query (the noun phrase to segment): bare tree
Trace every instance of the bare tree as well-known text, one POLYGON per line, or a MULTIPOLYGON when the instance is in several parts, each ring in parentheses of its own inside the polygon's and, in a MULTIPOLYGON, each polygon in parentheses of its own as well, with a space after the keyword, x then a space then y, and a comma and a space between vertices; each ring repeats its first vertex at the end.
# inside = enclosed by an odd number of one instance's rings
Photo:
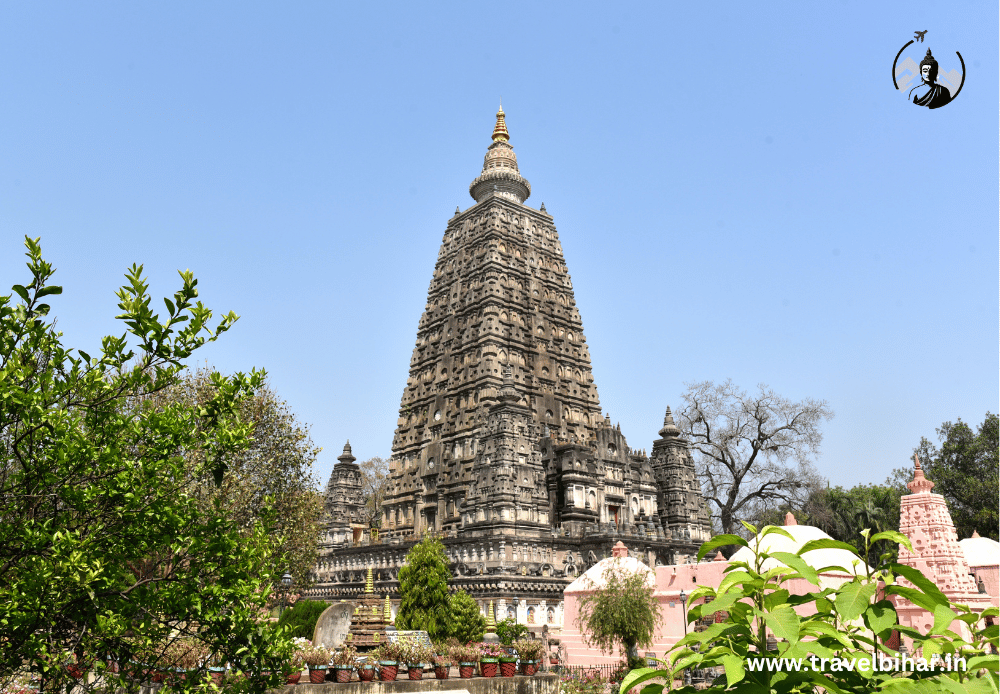
POLYGON ((391 476, 390 461, 380 457, 374 457, 360 463, 359 467, 361 475, 362 495, 364 499, 363 515, 369 527, 376 528, 381 526, 383 502, 391 486, 391 476))
POLYGON ((753 395, 727 381, 718 385, 710 381, 688 384, 678 426, 689 440, 705 495, 723 532, 735 534, 741 528, 740 519, 752 519, 765 509, 783 506, 801 508, 820 480, 809 460, 818 450, 822 438, 819 423, 834 416, 827 402, 810 399, 794 402, 778 395, 762 383, 753 395))

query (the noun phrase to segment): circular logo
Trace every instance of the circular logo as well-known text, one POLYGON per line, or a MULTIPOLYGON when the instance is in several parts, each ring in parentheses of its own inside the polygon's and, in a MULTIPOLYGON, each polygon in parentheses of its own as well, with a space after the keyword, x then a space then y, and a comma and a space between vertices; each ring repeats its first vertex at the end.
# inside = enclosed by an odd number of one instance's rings
POLYGON ((945 106, 955 100, 964 85, 965 77, 965 65, 961 54, 956 51, 957 60, 950 58, 950 54, 943 54, 940 60, 933 55, 930 47, 922 46, 927 30, 915 32, 914 39, 909 41, 899 50, 893 63, 892 74, 894 87, 913 105, 934 109, 945 106), (925 49, 924 56, 920 55, 920 49, 925 49))

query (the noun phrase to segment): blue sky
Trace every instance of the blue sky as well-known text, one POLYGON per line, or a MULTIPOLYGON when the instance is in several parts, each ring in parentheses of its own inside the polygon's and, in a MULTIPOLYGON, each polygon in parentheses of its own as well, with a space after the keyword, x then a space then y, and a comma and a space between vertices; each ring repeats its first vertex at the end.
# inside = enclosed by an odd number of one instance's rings
POLYGON ((195 271, 203 302, 220 313, 233 309, 242 317, 233 330, 196 358, 227 372, 262 366, 323 449, 316 473, 324 483, 347 437, 359 457, 388 456, 419 319, 444 229, 456 206, 469 207, 468 183, 479 173, 501 94, 521 172, 532 184, 531 206, 544 202, 558 228, 590 347, 601 402, 634 447, 650 448, 667 404, 677 405, 686 382, 729 379, 746 388, 765 383, 791 399, 824 398, 834 410, 815 466, 834 484, 880 482, 944 421, 960 417, 975 424, 998 409, 998 10, 995 3, 718 3, 62 3, 0 3, 0 287, 26 282, 22 238, 39 237, 65 291, 52 305, 69 346, 95 350, 102 335, 121 332, 114 293, 132 262, 143 263, 155 299, 178 289, 177 268, 195 271), (917 30, 929 32, 906 52, 918 62, 928 46, 947 71, 965 59, 966 83, 956 102, 933 111, 909 105, 891 86, 892 58, 917 30))

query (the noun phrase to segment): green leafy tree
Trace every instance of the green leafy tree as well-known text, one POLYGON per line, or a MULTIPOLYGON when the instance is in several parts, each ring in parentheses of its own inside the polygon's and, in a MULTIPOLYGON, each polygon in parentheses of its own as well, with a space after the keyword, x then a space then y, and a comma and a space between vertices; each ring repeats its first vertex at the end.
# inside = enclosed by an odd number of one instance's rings
POLYGON ((606 571, 603 584, 580 598, 579 617, 581 633, 588 644, 609 654, 617 647, 631 665, 636 646, 649 647, 653 642, 656 626, 661 619, 659 604, 653 596, 654 586, 647 582, 648 573, 627 570, 616 557, 606 571))
POLYGON ((505 618, 497 624, 496 634, 499 638, 502 645, 506 647, 512 646, 514 642, 527 635, 529 630, 525 625, 518 623, 512 618, 505 618))
POLYGON ((713 691, 729 690, 738 693, 813 693, 818 686, 831 693, 998 693, 998 661, 990 646, 997 646, 997 624, 988 624, 999 613, 995 606, 976 614, 965 605, 952 602, 918 570, 891 561, 888 554, 835 589, 824 586, 818 572, 801 558, 807 552, 820 549, 844 549, 867 562, 872 544, 885 540, 913 550, 908 538, 897 532, 863 533, 864 555, 851 545, 830 539, 813 540, 799 549, 798 554, 762 552, 757 543, 770 533, 791 537, 782 527, 766 526, 751 547, 743 538, 729 534, 715 537, 700 548, 699 559, 721 546, 750 547, 754 556, 750 562, 732 562, 718 587, 700 586, 692 592, 688 620, 692 622, 725 610, 729 619, 685 636, 669 651, 666 668, 633 670, 625 677, 619 692, 624 693, 644 682, 665 677, 667 684, 651 683, 642 692, 661 692, 687 669, 724 667, 725 673, 716 679, 713 691), (923 664, 899 673, 893 668, 872 667, 872 657, 896 658, 893 650, 884 646, 894 632, 908 637, 923 664), (931 629, 920 631, 901 625, 891 597, 896 596, 933 614, 931 629), (934 655, 962 657, 964 664, 953 663, 949 669, 930 669, 928 662, 934 655), (801 578, 812 584, 814 591, 790 595, 786 581, 801 578), (967 642, 949 627, 958 620, 973 638, 967 642), (795 607, 811 602, 816 613, 802 616, 795 607), (763 572, 768 557, 779 560, 780 565, 763 572), (781 658, 795 665, 776 668, 781 658))
MULTIPOLYGON (((295 591, 308 584, 311 570, 316 561, 323 503, 312 466, 320 451, 310 439, 308 428, 297 421, 288 405, 265 381, 251 394, 244 395, 237 405, 240 418, 252 425, 247 446, 231 455, 221 484, 217 487, 210 475, 193 481, 195 497, 207 507, 217 497, 231 520, 251 529, 273 505, 277 520, 270 530, 272 543, 284 553, 295 591)), ((179 376, 179 381, 143 401, 151 401, 154 407, 180 404, 199 408, 211 400, 214 390, 209 369, 203 367, 179 376)), ((184 461, 194 471, 204 459, 199 450, 187 450, 184 461)))
MULTIPOLYGON (((102 689, 133 688, 130 673, 143 680, 171 654, 173 646, 193 640, 243 674, 245 690, 261 690, 278 682, 278 676, 264 677, 261 668, 284 669, 293 650, 285 635, 260 621, 272 585, 289 563, 269 534, 275 523, 274 510, 263 504, 258 519, 248 528, 232 520, 220 497, 198 498, 193 494, 200 483, 222 484, 233 455, 246 448, 252 427, 239 417, 238 404, 263 382, 263 372, 210 377, 210 394, 198 408, 178 402, 156 407, 147 398, 176 384, 188 356, 226 331, 238 319, 231 311, 214 330, 207 326, 212 314, 197 298, 196 281, 190 272, 181 273, 183 288, 164 302, 166 317, 154 312, 141 266, 132 266, 118 295, 125 334, 105 337, 98 353, 67 349, 50 321, 48 302, 63 291, 49 282, 55 270, 44 260, 37 240, 25 239, 31 280, 0 301, 0 687, 27 668, 40 677, 44 690, 94 689, 87 674, 77 679, 67 672, 68 662, 92 669, 102 689), (185 454, 200 454, 197 465, 187 463, 185 454)), ((195 672, 181 686, 197 687, 195 672)))
POLYGON ((818 453, 822 437, 820 423, 834 417, 827 402, 811 399, 795 402, 788 400, 762 384, 755 395, 727 382, 718 385, 710 382, 688 384, 677 425, 689 441, 700 481, 719 528, 723 533, 736 533, 742 520, 757 520, 755 516, 779 504, 789 504, 799 509, 820 480, 811 465, 811 457, 818 453))
POLYGON ((406 561, 399 574, 401 600, 396 619, 396 627, 407 630, 426 630, 433 642, 448 638, 451 625, 447 586, 451 576, 444 547, 439 538, 427 537, 412 547, 406 556, 406 561))
POLYGON ((482 641, 486 626, 486 621, 480 610, 478 603, 465 591, 457 591, 449 596, 448 602, 451 621, 451 630, 450 635, 456 638, 463 644, 482 641))
MULTIPOLYGON (((1000 422, 997 414, 987 412, 984 420, 975 431, 959 418, 956 423, 946 422, 936 431, 942 443, 940 449, 924 437, 916 451, 926 475, 935 483, 934 491, 943 495, 947 501, 959 538, 969 538, 975 530, 981 535, 995 539, 999 538, 997 493, 1000 464, 998 449, 1000 442, 1000 422)), ((909 469, 901 470, 900 479, 912 480, 913 470, 909 469)))

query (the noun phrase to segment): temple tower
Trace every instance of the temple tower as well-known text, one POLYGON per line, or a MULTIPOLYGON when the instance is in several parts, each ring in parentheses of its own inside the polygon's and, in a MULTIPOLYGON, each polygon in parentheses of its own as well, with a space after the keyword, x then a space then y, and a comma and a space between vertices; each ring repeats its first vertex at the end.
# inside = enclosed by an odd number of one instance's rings
POLYGON ((942 494, 931 493, 934 483, 926 478, 920 465, 919 458, 914 455, 915 466, 914 479, 906 485, 912 493, 901 498, 900 532, 908 537, 913 547, 913 552, 903 546, 899 545, 898 562, 918 569, 946 595, 978 595, 978 589, 958 539, 948 507, 942 494))
POLYGON ((674 422, 669 405, 664 416, 664 424, 659 433, 660 439, 654 441, 650 461, 658 488, 658 509, 663 530, 672 536, 684 539, 706 540, 711 538, 711 523, 700 485, 695 475, 694 464, 688 441, 681 437, 681 432, 674 422))
MULTIPOLYGON (((585 446, 596 439, 595 432, 602 422, 600 405, 581 319, 553 219, 548 213, 525 206, 531 184, 520 174, 501 107, 480 175, 471 182, 469 192, 477 203, 448 222, 431 281, 425 311, 420 320, 406 388, 403 392, 393 447, 397 489, 387 504, 386 522, 393 529, 415 533, 428 529, 453 529, 465 521, 480 522, 480 512, 466 501, 482 467, 491 409, 499 402, 504 368, 510 365, 513 390, 518 394, 519 420, 537 429, 546 426, 555 438, 585 446)), ((527 453, 516 455, 517 465, 527 464, 531 448, 524 442, 527 453)), ((528 524, 549 525, 523 509, 528 524)))
POLYGON ((352 453, 349 440, 345 445, 342 453, 332 471, 325 492, 324 512, 329 524, 326 535, 335 543, 355 541, 355 533, 364 527, 361 511, 363 504, 361 496, 361 476, 359 467, 355 463, 356 459, 352 453))

